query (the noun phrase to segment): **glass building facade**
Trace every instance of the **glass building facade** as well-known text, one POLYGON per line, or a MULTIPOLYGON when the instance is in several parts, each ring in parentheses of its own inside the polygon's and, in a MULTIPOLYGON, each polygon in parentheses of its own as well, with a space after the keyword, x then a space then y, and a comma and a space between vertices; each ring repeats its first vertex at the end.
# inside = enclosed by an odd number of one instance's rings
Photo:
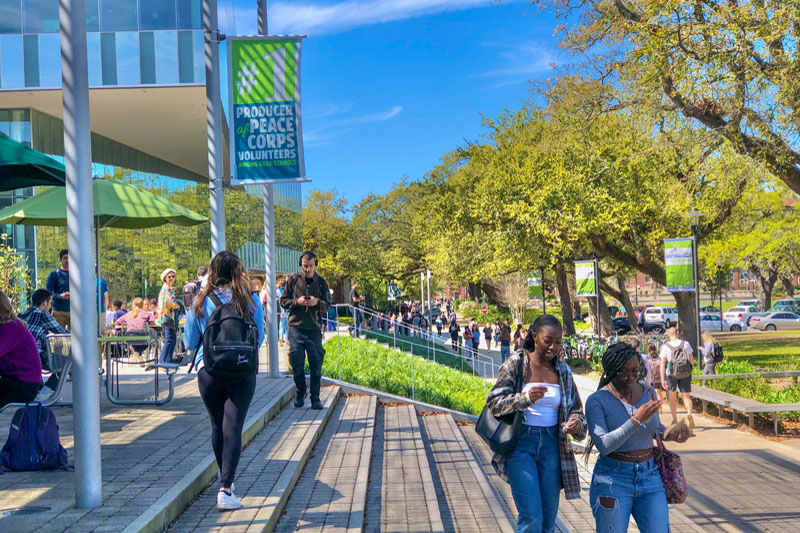
MULTIPOLYGON (((202 0, 86 0, 89 83, 91 88, 169 87, 200 86, 205 84, 202 20, 202 0)), ((4 91, 51 90, 61 87, 60 42, 57 0, 0 0, 0 133, 63 161, 63 124, 60 119, 31 107, 10 109, 3 106, 4 91)), ((118 293, 114 286, 150 285, 141 293, 149 295, 160 286, 158 275, 167 265, 177 269, 182 280, 192 278, 197 265, 181 258, 192 256, 187 250, 199 243, 211 242, 209 224, 191 228, 162 227, 144 230, 102 230, 101 235, 101 263, 111 261, 129 265, 116 275, 132 279, 109 279, 111 296, 126 299, 134 295, 118 293), (155 256, 156 248, 166 245, 161 258, 155 256)), ((93 176, 126 180, 208 215, 208 189, 206 177, 100 135, 92 133, 93 176)), ((262 187, 233 189, 226 187, 227 246, 231 250, 240 252, 251 270, 264 270, 262 187)), ((275 186, 276 237, 279 272, 295 272, 302 245, 302 195, 300 183, 275 186)), ((63 228, 0 225, 0 234, 9 234, 13 246, 25 255, 32 278, 42 287, 48 272, 57 266, 57 250, 66 246, 66 234, 63 228)), ((32 187, 0 194, 0 208, 32 196, 32 187)))

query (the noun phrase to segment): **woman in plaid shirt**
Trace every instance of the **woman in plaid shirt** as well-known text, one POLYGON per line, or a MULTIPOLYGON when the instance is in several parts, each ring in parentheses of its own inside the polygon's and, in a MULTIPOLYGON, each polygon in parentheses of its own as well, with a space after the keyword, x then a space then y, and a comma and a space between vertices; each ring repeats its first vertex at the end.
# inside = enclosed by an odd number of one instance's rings
POLYGON ((516 532, 554 532, 560 491, 563 487, 567 499, 579 498, 580 492, 579 477, 570 438, 583 439, 586 434, 586 424, 578 391, 573 381, 570 367, 558 358, 561 351, 562 327, 558 319, 551 315, 541 315, 531 326, 520 349, 509 357, 501 367, 499 376, 487 399, 487 404, 493 415, 498 417, 520 411, 524 416, 516 449, 507 458, 496 454, 492 461, 498 475, 510 483, 513 497, 518 511, 516 532), (514 391, 521 362, 523 392, 514 391))

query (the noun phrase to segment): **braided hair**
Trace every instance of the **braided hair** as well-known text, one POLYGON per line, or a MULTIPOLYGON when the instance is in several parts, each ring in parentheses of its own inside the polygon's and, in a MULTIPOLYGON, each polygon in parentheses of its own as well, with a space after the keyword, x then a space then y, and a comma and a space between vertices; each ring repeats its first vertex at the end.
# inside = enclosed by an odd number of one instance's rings
MULTIPOLYGON (((597 390, 599 390, 611 383, 619 373, 630 358, 636 356, 639 364, 639 372, 637 377, 637 381, 641 380, 645 375, 644 363, 641 356, 638 351, 629 344, 625 342, 618 342, 607 347, 601 358, 603 370, 597 390)), ((594 445, 590 435, 588 447, 584 453, 584 460, 587 465, 594 445)))

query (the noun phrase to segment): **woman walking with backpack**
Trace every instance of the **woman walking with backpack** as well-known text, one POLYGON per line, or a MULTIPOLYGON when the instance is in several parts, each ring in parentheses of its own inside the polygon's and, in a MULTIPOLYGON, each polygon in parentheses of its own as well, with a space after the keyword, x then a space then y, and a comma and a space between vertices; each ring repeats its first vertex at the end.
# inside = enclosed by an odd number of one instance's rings
POLYGON ((703 357, 704 367, 702 374, 705 375, 712 375, 716 374, 715 346, 717 342, 711 334, 707 331, 703 331, 701 335, 702 342, 702 346, 699 351, 703 357))
POLYGON ((243 424, 255 391, 258 362, 257 351, 264 339, 263 312, 257 295, 252 295, 249 281, 242 262, 236 255, 223 250, 212 259, 207 282, 196 299, 192 309, 188 311, 184 340, 187 347, 196 348, 194 365, 197 369, 197 378, 200 395, 211 419, 212 433, 212 446, 220 472, 219 476, 221 487, 217 496, 217 509, 222 510, 232 510, 243 506, 233 492, 233 483, 241 452, 243 424), (245 366, 239 365, 242 357, 240 348, 235 352, 204 351, 204 344, 213 344, 203 341, 213 340, 217 332, 226 334, 226 340, 231 340, 230 336, 240 332, 243 342, 253 346, 245 366), (210 318, 212 323, 225 311, 226 322, 235 323, 240 327, 234 331, 215 324, 206 330, 210 318), (234 358, 232 367, 224 364, 231 361, 224 356, 232 353, 234 358), (219 313, 212 315, 219 305, 219 313))

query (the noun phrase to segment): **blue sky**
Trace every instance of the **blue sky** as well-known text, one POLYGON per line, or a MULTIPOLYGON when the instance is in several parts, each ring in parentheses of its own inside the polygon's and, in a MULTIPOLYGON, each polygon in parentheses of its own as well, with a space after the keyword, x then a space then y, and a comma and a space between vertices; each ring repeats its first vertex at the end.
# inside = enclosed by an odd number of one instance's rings
MULTIPOLYGON (((550 65, 564 59, 552 35, 556 23, 549 14, 541 14, 525 0, 382 0, 286 0, 269 2, 270 34, 308 34, 303 44, 302 71, 303 122, 307 176, 313 181, 303 188, 337 189, 353 202, 370 193, 385 193, 406 174, 412 180, 420 179, 446 152, 478 138, 483 131, 480 114, 496 117, 504 108, 516 108, 532 97, 530 79, 545 79, 554 73, 550 65)), ((256 33, 255 0, 223 0, 220 5, 221 30, 242 35, 256 33)))

